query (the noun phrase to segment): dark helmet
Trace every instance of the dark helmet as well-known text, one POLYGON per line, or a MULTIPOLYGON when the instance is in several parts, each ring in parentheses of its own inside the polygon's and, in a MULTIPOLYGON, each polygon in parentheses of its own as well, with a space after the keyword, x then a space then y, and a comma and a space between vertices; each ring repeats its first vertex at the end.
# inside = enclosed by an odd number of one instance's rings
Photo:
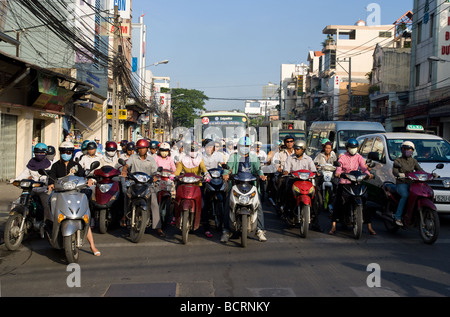
POLYGON ((91 141, 87 144, 86 149, 86 150, 90 150, 97 149, 97 143, 95 141, 91 141))
POLYGON ((157 141, 152 141, 150 144, 150 148, 153 149, 158 149, 159 145, 159 142, 157 141))
POLYGON ((290 139, 295 140, 295 138, 291 135, 286 135, 284 138, 284 143, 286 143, 286 141, 290 139))
POLYGON ((136 146, 135 146, 134 142, 131 142, 127 143, 126 147, 126 151, 132 150, 134 151, 136 150, 136 146))
POLYGON ((56 150, 55 147, 54 147, 50 145, 49 147, 48 145, 47 154, 48 155, 54 155, 56 154, 56 150))
POLYGON ((214 144, 212 139, 206 138, 208 139, 204 139, 202 143, 202 147, 204 147, 209 146, 207 145, 213 146, 214 144))
POLYGON ((111 141, 107 141, 105 147, 106 151, 115 151, 117 150, 117 146, 116 142, 111 141))
POLYGON ((352 138, 351 138, 349 139, 348 139, 345 145, 346 148, 357 148, 359 145, 358 141, 356 139, 352 138))
POLYGON ((123 140, 121 141, 120 142, 120 146, 123 147, 127 145, 128 141, 127 140, 123 140))
POLYGON ((141 139, 137 141, 136 145, 136 149, 147 148, 149 148, 150 144, 148 140, 144 139, 141 139))
POLYGON ((33 151, 35 153, 46 153, 48 149, 47 145, 43 143, 39 143, 35 145, 33 151))

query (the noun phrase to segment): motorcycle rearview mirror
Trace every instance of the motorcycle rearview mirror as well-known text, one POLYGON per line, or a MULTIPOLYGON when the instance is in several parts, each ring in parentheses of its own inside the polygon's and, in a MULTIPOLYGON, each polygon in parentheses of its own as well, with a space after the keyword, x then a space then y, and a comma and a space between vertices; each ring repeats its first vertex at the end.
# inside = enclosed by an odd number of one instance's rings
POLYGON ((47 171, 43 169, 39 169, 38 172, 41 176, 48 176, 47 172, 45 172, 47 171))
POLYGON ((221 166, 223 169, 227 169, 228 171, 229 167, 227 164, 222 164, 221 166))
POLYGON ((89 170, 92 171, 96 169, 100 166, 100 162, 99 161, 95 161, 91 163, 89 170))
POLYGON ((443 169, 444 168, 444 164, 443 163, 439 163, 438 165, 437 163, 436 169, 443 169))
POLYGON ((342 166, 340 165, 342 164, 338 161, 335 161, 333 164, 333 166, 338 167, 342 166))
POLYGON ((157 168, 157 172, 159 173, 163 172, 163 167, 161 166, 157 168))
POLYGON ((125 160, 123 158, 119 158, 118 162, 120 165, 125 166, 126 164, 125 160))
POLYGON ((379 153, 377 152, 370 152, 368 155, 367 162, 369 162, 369 160, 372 161, 379 161, 379 153))

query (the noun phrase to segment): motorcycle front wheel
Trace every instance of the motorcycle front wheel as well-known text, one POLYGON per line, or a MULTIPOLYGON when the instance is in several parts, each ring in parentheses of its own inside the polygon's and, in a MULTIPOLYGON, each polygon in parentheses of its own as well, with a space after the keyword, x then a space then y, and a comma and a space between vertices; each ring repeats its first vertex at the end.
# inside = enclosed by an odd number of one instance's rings
POLYGON ((134 215, 134 225, 130 230, 130 237, 132 242, 137 243, 140 241, 144 234, 149 220, 149 216, 147 212, 141 208, 140 207, 136 207, 134 215))
POLYGON ((79 258, 79 249, 77 245, 76 233, 72 234, 73 235, 63 237, 63 244, 66 258, 69 263, 77 263, 79 258))
POLYGON ((105 234, 107 231, 109 225, 109 221, 107 218, 107 210, 105 209, 101 209, 99 212, 99 232, 103 234, 105 234))
POLYGON ((23 240, 25 234, 24 232, 20 232, 20 228, 23 221, 23 215, 19 214, 12 214, 8 219, 5 225, 4 234, 4 241, 5 245, 8 250, 13 251, 17 250, 20 246, 23 240))
POLYGON ((307 238, 309 229, 310 219, 310 206, 308 205, 304 205, 302 206, 298 206, 300 214, 300 237, 305 238, 307 238))
POLYGON ((181 227, 182 231, 182 240, 183 244, 187 244, 188 243, 189 225, 189 216, 190 212, 188 210, 184 210, 183 212, 182 210, 182 220, 181 218, 182 223, 181 227))
POLYGON ((247 245, 248 227, 248 217, 250 216, 245 215, 241 215, 241 246, 245 248, 247 245))
POLYGON ((363 206, 361 205, 355 205, 357 206, 353 206, 353 220, 352 218, 353 224, 353 230, 354 238, 356 239, 360 239, 362 235, 363 219, 363 206))
POLYGON ((424 208, 420 213, 420 224, 419 228, 421 237, 425 244, 433 244, 437 239, 439 235, 440 226, 440 222, 439 217, 437 211, 429 208, 424 208))

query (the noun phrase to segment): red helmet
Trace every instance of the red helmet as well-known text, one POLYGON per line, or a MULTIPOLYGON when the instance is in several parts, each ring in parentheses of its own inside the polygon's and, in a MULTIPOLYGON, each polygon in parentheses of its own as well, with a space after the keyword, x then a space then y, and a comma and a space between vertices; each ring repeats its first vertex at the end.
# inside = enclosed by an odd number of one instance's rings
POLYGON ((117 150, 117 146, 116 142, 111 141, 107 141, 109 142, 106 142, 105 149, 107 151, 115 151, 117 150))
POLYGON ((149 141, 145 139, 141 139, 137 141, 136 145, 136 149, 144 148, 148 148, 150 145, 149 141))

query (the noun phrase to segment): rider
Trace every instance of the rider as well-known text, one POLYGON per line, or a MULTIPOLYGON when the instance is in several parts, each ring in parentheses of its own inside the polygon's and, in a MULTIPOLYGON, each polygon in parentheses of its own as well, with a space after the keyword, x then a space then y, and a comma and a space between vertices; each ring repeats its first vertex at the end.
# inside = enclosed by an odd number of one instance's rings
MULTIPOLYGON (((283 173, 283 168, 286 162, 287 158, 294 154, 294 148, 293 150, 294 141, 294 137, 290 135, 286 135, 284 139, 284 145, 286 148, 281 150, 278 154, 278 159, 281 163, 275 163, 277 167, 277 171, 280 173, 283 173)), ((283 212, 282 208, 283 204, 281 202, 283 201, 282 196, 285 191, 285 183, 282 177, 279 177, 277 187, 277 197, 276 201, 277 205, 277 212, 279 215, 283 212)))
MULTIPOLYGON (((197 143, 195 142, 189 144, 184 144, 184 151, 190 151, 184 154, 176 167, 175 176, 179 176, 182 172, 185 173, 192 173, 201 176, 201 173, 205 174, 207 178, 209 178, 209 174, 204 161, 202 157, 201 149, 197 143)), ((204 214, 208 211, 202 208, 201 216, 201 220, 204 228, 206 237, 210 238, 213 236, 209 229, 208 214, 204 214)), ((201 183, 199 184, 202 194, 202 206, 206 205, 204 204, 204 187, 201 183)))
POLYGON ((101 162, 101 166, 110 166, 114 168, 119 168, 120 164, 118 162, 117 150, 118 148, 116 142, 111 141, 107 141, 105 145, 105 151, 103 156, 102 157, 101 162))
POLYGON ((50 162, 52 166, 57 160, 55 160, 56 152, 56 150, 54 146, 48 145, 47 150, 46 157, 50 162))
MULTIPOLYGON (((234 175, 240 172, 249 172, 258 177, 265 182, 266 178, 261 170, 259 160, 257 156, 250 152, 251 140, 248 136, 240 138, 238 145, 237 152, 231 155, 227 163, 228 169, 224 171, 224 180, 228 182, 230 174, 234 175)), ((229 220, 229 196, 232 190, 229 190, 226 200, 223 218, 223 232, 221 242, 226 243, 230 237, 229 220)), ((267 241, 264 231, 264 216, 261 204, 259 204, 257 212, 257 230, 256 234, 260 242, 264 242, 267 241)))
POLYGON ((159 145, 159 142, 157 141, 151 141, 150 145, 149 149, 150 147, 150 155, 154 158, 156 158, 159 145))
MULTIPOLYGON (((59 178, 64 177, 68 175, 73 175, 81 177, 85 177, 85 171, 81 165, 73 159, 74 146, 72 142, 65 141, 60 144, 59 149, 61 159, 53 164, 49 172, 48 187, 48 191, 50 195, 54 188, 55 180, 59 178)), ((90 226, 88 226, 87 238, 89 242, 91 249, 95 256, 100 256, 100 252, 95 246, 92 232, 90 226)), ((91 198, 92 192, 87 190, 85 192, 89 199, 91 198)), ((88 182, 88 186, 93 186, 93 180, 89 178, 88 182)), ((46 215, 46 219, 51 219, 51 215, 46 215)), ((41 231, 41 237, 43 234, 42 229, 41 231)))
MULTIPOLYGON (((265 175, 271 171, 269 170, 268 170, 266 165, 265 165, 267 161, 267 153, 263 150, 261 150, 262 144, 263 143, 258 141, 255 145, 256 145, 256 150, 255 152, 257 157, 259 158, 261 166, 261 169, 265 175)), ((260 181, 261 201, 264 202, 265 198, 266 191, 267 181, 260 181)))
MULTIPOLYGON (((148 148, 150 147, 150 143, 145 139, 141 138, 136 144, 137 153, 131 156, 128 160, 122 171, 122 176, 126 177, 129 170, 131 166, 131 173, 141 172, 145 173, 150 176, 153 176, 154 181, 156 181, 154 174, 157 170, 157 165, 155 160, 148 152, 148 148)), ((162 237, 165 237, 165 234, 161 228, 161 222, 158 203, 157 198, 155 186, 151 186, 151 194, 148 202, 151 207, 152 217, 152 227, 157 230, 157 234, 162 237)), ((124 226, 125 220, 125 214, 122 220, 122 226, 124 226)))
POLYGON ((207 170, 215 168, 224 163, 224 158, 222 154, 216 151, 215 150, 215 144, 213 140, 211 139, 205 139, 203 142, 204 152, 202 157, 204 162, 207 169, 207 170))
POLYGON ((321 166, 327 164, 333 164, 337 159, 335 152, 332 149, 333 144, 329 141, 328 141, 323 144, 323 150, 315 157, 314 162, 316 165, 321 166))
MULTIPOLYGON (((306 149, 306 142, 303 140, 296 140, 293 146, 294 154, 288 157, 285 164, 283 168, 283 174, 286 175, 294 171, 303 170, 308 170, 312 172, 317 172, 316 167, 311 157, 310 157, 304 153, 306 149)), ((315 214, 314 221, 312 225, 312 229, 316 231, 321 231, 318 222, 319 219, 318 214, 318 209, 315 202, 312 205, 315 214)), ((298 179, 293 179, 287 178, 285 184, 285 190, 291 190, 293 183, 298 179)), ((317 199, 315 194, 314 201, 317 199)), ((291 201, 287 203, 292 203, 291 201)))
POLYGON ((86 145, 87 154, 82 156, 79 161, 79 163, 83 169, 89 169, 92 163, 95 161, 101 162, 102 156, 102 155, 97 152, 97 144, 95 141, 91 141, 86 145))
POLYGON ((404 174, 416 171, 423 171, 423 170, 416 159, 412 157, 415 149, 414 143, 410 141, 406 141, 402 143, 401 148, 402 155, 394 160, 394 164, 393 171, 393 175, 397 178, 396 183, 396 190, 401 196, 395 215, 395 221, 398 226, 403 226, 402 217, 403 212, 406 205, 409 194, 409 189, 411 182, 404 174), (400 164, 401 168, 395 167, 395 166, 400 164))
POLYGON ((126 162, 130 157, 132 155, 135 153, 136 147, 134 143, 135 142, 128 142, 126 146, 126 150, 125 153, 120 154, 119 158, 121 158, 126 162))
POLYGON ((127 140, 124 140, 120 141, 120 144, 121 150, 117 152, 118 157, 120 157, 120 155, 125 154, 126 154, 128 141, 127 140))
MULTIPOLYGON (((335 176, 339 178, 342 173, 349 173, 353 171, 361 170, 362 173, 366 173, 372 180, 373 176, 369 171, 366 165, 364 158, 359 154, 357 152, 359 144, 357 140, 353 138, 349 138, 345 144, 346 148, 346 153, 340 156, 338 160, 341 166, 338 166, 335 172, 335 176)), ((343 178, 341 178, 338 185, 336 192, 335 198, 334 209, 332 216, 332 227, 329 234, 334 234, 336 230, 336 222, 342 214, 343 204, 343 196, 344 186, 351 183, 350 181, 343 178)), ((371 234, 376 234, 372 227, 369 219, 367 219, 368 225, 368 229, 371 234)))
POLYGON ((162 167, 164 169, 171 170, 169 171, 175 172, 176 168, 175 164, 170 154, 171 154, 170 149, 170 145, 166 142, 165 142, 160 145, 159 149, 158 154, 155 158, 158 167, 162 167))
POLYGON ((74 156, 74 160, 78 160, 79 163, 79 161, 83 155, 87 155, 87 145, 91 142, 88 140, 84 140, 81 146, 81 151, 78 151, 74 156))

